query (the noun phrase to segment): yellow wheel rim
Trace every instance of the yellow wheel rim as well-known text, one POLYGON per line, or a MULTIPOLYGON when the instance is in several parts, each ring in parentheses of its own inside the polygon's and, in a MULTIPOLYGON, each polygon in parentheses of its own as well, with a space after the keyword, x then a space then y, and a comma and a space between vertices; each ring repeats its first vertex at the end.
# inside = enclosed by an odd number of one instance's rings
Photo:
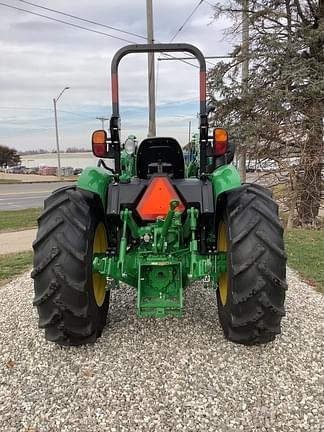
MULTIPOLYGON (((219 278, 218 285, 219 292, 222 305, 225 306, 227 302, 228 290, 228 272, 223 272, 225 273, 221 273, 219 278)), ((225 224, 222 220, 219 225, 218 233, 217 246, 217 250, 220 252, 226 252, 228 251, 228 247, 225 224)))
MULTIPOLYGON (((94 237, 93 246, 93 256, 96 254, 101 254, 106 252, 108 246, 107 239, 107 235, 106 230, 104 224, 101 222, 97 225, 94 237)), ((96 302, 99 307, 104 303, 106 291, 105 290, 106 284, 106 280, 103 276, 96 272, 93 272, 92 275, 93 287, 94 295, 96 302)))

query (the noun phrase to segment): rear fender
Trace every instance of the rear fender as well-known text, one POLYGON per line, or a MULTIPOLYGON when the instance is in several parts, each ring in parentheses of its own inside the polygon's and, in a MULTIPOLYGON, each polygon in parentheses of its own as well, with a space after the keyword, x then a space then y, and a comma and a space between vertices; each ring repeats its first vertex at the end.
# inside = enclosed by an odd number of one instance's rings
POLYGON ((238 171, 234 165, 222 165, 216 169, 213 173, 209 175, 209 178, 212 183, 215 203, 217 203, 218 198, 221 194, 230 190, 235 189, 241 186, 241 181, 240 176, 238 171))
POLYGON ((113 175, 109 174, 106 170, 100 167, 87 167, 82 173, 79 178, 77 182, 77 188, 84 190, 89 191, 98 195, 99 196, 103 206, 103 209, 106 209, 107 199, 107 192, 108 186, 114 179, 113 175))

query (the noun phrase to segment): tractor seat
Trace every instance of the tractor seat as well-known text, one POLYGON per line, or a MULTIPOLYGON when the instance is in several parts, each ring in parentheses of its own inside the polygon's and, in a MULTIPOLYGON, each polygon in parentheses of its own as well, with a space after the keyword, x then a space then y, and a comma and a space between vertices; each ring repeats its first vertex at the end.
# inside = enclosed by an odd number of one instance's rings
POLYGON ((156 137, 152 138, 147 138, 142 141, 138 149, 136 161, 137 167, 137 175, 139 178, 146 179, 155 174, 165 173, 176 179, 183 178, 185 170, 184 165, 184 159, 182 149, 179 143, 174 138, 160 137, 156 137))

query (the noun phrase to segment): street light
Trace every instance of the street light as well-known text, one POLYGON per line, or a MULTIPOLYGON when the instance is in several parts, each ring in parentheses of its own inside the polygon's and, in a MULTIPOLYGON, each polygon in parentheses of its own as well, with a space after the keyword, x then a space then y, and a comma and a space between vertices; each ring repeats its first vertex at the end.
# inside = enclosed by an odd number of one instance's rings
POLYGON ((57 102, 64 92, 66 90, 70 89, 70 87, 65 87, 60 93, 57 98, 53 98, 54 108, 55 123, 56 135, 56 142, 57 152, 58 166, 58 170, 57 175, 61 180, 61 163, 60 158, 59 139, 58 129, 57 114, 57 107, 56 109, 57 102))

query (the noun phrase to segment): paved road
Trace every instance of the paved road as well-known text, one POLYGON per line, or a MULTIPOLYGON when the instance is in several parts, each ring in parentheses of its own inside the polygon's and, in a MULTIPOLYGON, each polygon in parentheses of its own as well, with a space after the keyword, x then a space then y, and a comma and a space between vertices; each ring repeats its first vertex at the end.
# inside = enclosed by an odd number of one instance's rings
MULTIPOLYGON (((44 199, 54 190, 67 185, 71 185, 73 182, 56 182, 54 183, 38 183, 4 184, 0 184, 0 210, 17 210, 21 209, 43 207, 44 199)), ((259 174, 260 173, 252 174, 248 173, 248 181, 255 181, 259 174)))
POLYGON ((44 199, 54 190, 64 186, 71 185, 71 182, 56 182, 54 183, 42 183, 20 184, 0 184, 0 210, 17 210, 21 209, 43 207, 44 199))

